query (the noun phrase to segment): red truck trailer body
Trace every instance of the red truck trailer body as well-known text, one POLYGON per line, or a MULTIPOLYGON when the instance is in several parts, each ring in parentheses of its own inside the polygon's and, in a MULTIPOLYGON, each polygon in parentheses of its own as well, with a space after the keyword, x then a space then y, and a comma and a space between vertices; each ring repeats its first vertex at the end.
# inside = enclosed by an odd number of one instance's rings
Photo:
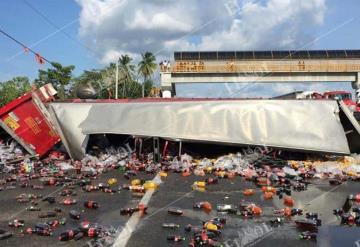
POLYGON ((41 156, 47 153, 54 145, 60 141, 60 138, 52 124, 49 118, 49 115, 44 103, 54 100, 55 90, 50 83, 36 90, 28 93, 14 100, 1 108, 0 109, 0 126, 22 146, 27 151, 31 154, 41 156))

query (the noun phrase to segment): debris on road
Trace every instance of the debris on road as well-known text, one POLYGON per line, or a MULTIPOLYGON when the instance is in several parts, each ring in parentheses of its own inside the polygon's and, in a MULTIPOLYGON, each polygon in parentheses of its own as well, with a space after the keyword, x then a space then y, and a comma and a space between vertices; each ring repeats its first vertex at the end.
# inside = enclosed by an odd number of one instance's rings
MULTIPOLYGON (((144 155, 127 154, 121 149, 110 148, 90 152, 82 161, 70 161, 65 154, 59 151, 50 152, 48 156, 40 160, 24 159, 11 163, 5 161, 21 158, 24 154, 14 143, 0 144, 1 158, 6 164, 2 170, 0 184, 4 189, 1 193, 12 187, 25 191, 14 198, 19 204, 24 204, 26 210, 19 217, 39 211, 37 220, 44 218, 46 222, 33 225, 22 219, 12 219, 8 221, 8 227, 26 234, 52 237, 57 227, 62 231, 58 237, 62 241, 79 241, 88 238, 95 242, 102 238, 116 239, 113 234, 95 224, 82 222, 78 228, 72 227, 74 223, 86 217, 87 212, 100 208, 100 203, 91 198, 92 194, 116 195, 128 192, 134 199, 142 196, 148 191, 158 191, 162 185, 152 180, 144 179, 139 175, 144 174, 152 175, 156 173, 165 184, 173 173, 183 180, 195 178, 187 185, 190 190, 194 189, 199 193, 212 193, 221 184, 232 183, 236 178, 247 182, 247 187, 239 189, 238 203, 203 201, 199 200, 191 205, 193 212, 205 213, 209 218, 215 215, 267 222, 271 227, 280 227, 286 224, 293 224, 298 227, 300 240, 316 240, 318 231, 322 224, 319 214, 308 212, 294 198, 294 194, 304 192, 316 182, 325 181, 332 186, 340 186, 348 181, 360 181, 360 158, 355 155, 346 157, 318 156, 303 160, 289 160, 269 154, 257 153, 238 153, 225 155, 215 158, 193 157, 185 153, 179 157, 168 154, 160 163, 153 162, 151 153, 144 155), (280 201, 279 207, 273 207, 270 211, 261 204, 266 202, 280 201), (50 188, 56 190, 50 195, 36 193, 50 188), (105 173, 110 173, 106 181, 97 181, 105 173), (70 220, 71 224, 65 231, 64 226, 70 220), (78 200, 79 196, 86 196, 87 200, 78 200), (260 203, 252 201, 260 197, 260 203), (48 205, 54 205, 50 211, 48 205)), ((174 206, 166 208, 166 223, 162 223, 162 229, 175 231, 166 237, 169 242, 189 241, 190 246, 221 246, 222 236, 226 219, 218 217, 203 222, 201 226, 186 225, 184 234, 178 232, 181 225, 173 220, 189 216, 187 209, 174 206)), ((355 206, 360 200, 359 194, 351 194, 345 199, 349 205, 349 209, 340 208, 329 210, 338 218, 341 225, 355 226, 360 225, 360 210, 355 206)), ((142 203, 135 206, 127 206, 120 209, 120 215, 131 216, 137 212, 141 216, 153 209, 142 203)), ((8 232, 4 231, 0 239, 13 236, 8 232)))

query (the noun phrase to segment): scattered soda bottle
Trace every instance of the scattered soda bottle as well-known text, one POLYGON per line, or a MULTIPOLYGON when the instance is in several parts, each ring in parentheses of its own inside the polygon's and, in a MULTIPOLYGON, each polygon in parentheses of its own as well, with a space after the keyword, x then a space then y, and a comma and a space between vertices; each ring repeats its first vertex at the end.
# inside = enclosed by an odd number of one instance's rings
POLYGON ((353 225, 355 222, 355 217, 353 216, 349 213, 345 213, 341 215, 341 224, 344 225, 353 225))
POLYGON ((117 183, 117 179, 115 178, 111 178, 107 181, 110 186, 111 186, 117 183))
POLYGON ((206 182, 204 181, 195 181, 194 184, 194 186, 201 188, 205 188, 206 186, 206 182))
POLYGON ((226 212, 235 214, 237 211, 237 207, 235 205, 229 204, 218 204, 216 209, 217 209, 218 212, 226 212))
POLYGON ((344 212, 342 208, 337 208, 339 209, 334 209, 333 212, 334 215, 341 216, 344 212))
POLYGON ((81 215, 78 211, 74 210, 71 210, 69 213, 70 218, 77 220, 79 220, 81 216, 81 215))
POLYGON ((41 208, 33 206, 31 206, 25 209, 28 211, 41 211, 41 208))
POLYGON ((159 171, 159 175, 161 178, 165 178, 169 176, 168 175, 166 172, 162 171, 160 173, 159 171))
POLYGON ((205 180, 205 181, 207 185, 216 184, 218 183, 218 179, 216 178, 212 178, 210 177, 205 180))
POLYGON ((60 213, 62 212, 62 209, 59 207, 55 207, 54 210, 55 212, 60 213))
POLYGON ((354 207, 352 211, 357 214, 360 214, 360 208, 359 207, 355 207, 355 209, 354 207))
POLYGON ((193 208, 196 209, 203 209, 206 213, 210 213, 212 209, 212 205, 208 202, 204 201, 205 202, 198 202, 193 205, 193 208))
POLYGON ((87 201, 84 203, 84 207, 91 209, 95 209, 99 208, 99 204, 97 202, 93 201, 87 201))
POLYGON ((75 196, 76 194, 77 193, 73 191, 68 189, 66 189, 60 192, 61 197, 62 196, 75 196))
POLYGON ((270 184, 270 181, 265 177, 260 177, 256 179, 258 181, 256 181, 259 186, 266 186, 270 184))
POLYGON ((180 227, 180 225, 179 224, 171 223, 163 223, 162 226, 164 228, 171 229, 175 229, 180 227))
POLYGON ((126 208, 120 209, 120 214, 123 215, 131 215, 136 212, 140 212, 139 211, 143 214, 145 214, 147 209, 148 208, 144 206, 139 204, 139 206, 135 208, 126 208))
POLYGON ((255 216, 256 214, 257 216, 262 214, 262 210, 258 205, 257 207, 254 203, 254 205, 249 206, 249 208, 255 216))
POLYGON ((350 195, 349 195, 348 199, 349 197, 349 200, 353 201, 357 201, 355 202, 360 203, 360 194, 355 194, 357 195, 352 194, 350 195))
POLYGON ((140 214, 141 216, 147 213, 146 210, 147 212, 147 205, 146 207, 143 203, 139 203, 137 207, 139 212, 140 212, 140 214))
POLYGON ((56 212, 50 211, 45 213, 39 214, 39 216, 37 217, 42 218, 47 218, 56 217, 57 213, 56 215, 56 212))
POLYGON ((31 234, 36 234, 40 236, 51 236, 52 234, 52 232, 48 230, 40 229, 32 228, 28 228, 22 233, 31 234))
POLYGON ((276 188, 275 188, 271 186, 264 186, 260 189, 264 192, 269 192, 276 193, 276 188))
POLYGON ((282 215, 286 217, 290 217, 293 216, 292 213, 292 209, 288 207, 286 207, 286 208, 278 210, 274 210, 274 214, 277 215, 282 215))
POLYGON ((86 220, 85 220, 81 222, 79 228, 81 231, 86 232, 88 231, 91 226, 91 225, 90 221, 86 220))
POLYGON ((24 220, 20 220, 16 219, 8 223, 8 226, 11 227, 20 228, 18 227, 23 227, 25 222, 24 220))
POLYGON ((318 219, 318 214, 317 213, 313 213, 309 212, 310 213, 306 213, 306 218, 311 219, 318 219))
POLYGON ((183 214, 183 211, 181 209, 175 208, 169 208, 168 211, 169 214, 175 215, 179 215, 179 216, 183 214))
POLYGON ((293 185, 293 189, 296 191, 305 191, 307 188, 307 184, 303 183, 302 183, 298 182, 300 183, 294 183, 293 185))
POLYGON ((120 210, 120 214, 123 215, 131 215, 135 212, 139 210, 136 208, 124 208, 120 210))
POLYGON ((60 225, 65 225, 67 221, 68 220, 64 217, 60 219, 59 222, 60 225))
POLYGON ((80 240, 84 237, 84 233, 82 232, 78 232, 74 237, 73 239, 76 241, 80 240))
POLYGON ((110 194, 115 193, 116 193, 116 190, 114 189, 109 188, 105 188, 101 190, 105 193, 112 193, 110 194))
POLYGON ((91 192, 99 190, 100 189, 96 186, 92 185, 87 185, 83 187, 83 190, 87 192, 91 192))
POLYGON ((43 182, 44 185, 50 185, 48 186, 54 185, 55 185, 55 184, 57 180, 54 178, 50 178, 44 181, 43 182))
POLYGON ((55 228, 58 224, 59 226, 59 221, 57 220, 52 220, 47 222, 46 223, 46 224, 53 228, 55 228))
POLYGON ((145 188, 142 186, 129 186, 129 190, 134 191, 132 192, 145 193, 145 188))
POLYGON ((291 210, 291 216, 300 215, 304 214, 303 213, 303 210, 301 209, 295 208, 291 210))
POLYGON ((221 231, 214 231, 202 230, 194 234, 195 235, 195 239, 198 239, 199 236, 201 240, 205 241, 211 239, 215 239, 219 236, 219 232, 221 231))
POLYGON ((187 177, 191 175, 191 173, 187 170, 183 172, 182 171, 182 176, 185 177, 187 177))
POLYGON ((35 226, 35 228, 36 230, 40 230, 51 231, 51 227, 47 224, 43 223, 37 223, 35 226))
POLYGON ((294 205, 294 200, 289 196, 285 196, 284 199, 284 205, 291 207, 295 206, 294 205))
POLYGON ((271 192, 264 192, 264 198, 265 200, 269 200, 273 198, 273 193, 271 192))
POLYGON ((217 225, 210 221, 209 222, 205 222, 204 227, 206 230, 213 231, 218 231, 219 229, 217 225))
POLYGON ((317 236, 317 234, 313 232, 305 231, 307 232, 303 232, 299 235, 300 239, 309 240, 316 240, 317 236))
POLYGON ((178 235, 169 235, 168 237, 167 235, 167 240, 169 241, 178 242, 185 241, 185 237, 182 237, 178 235))
POLYGON ((250 196, 255 194, 255 191, 252 189, 246 189, 243 191, 243 195, 246 196, 250 196))
POLYGON ((73 229, 75 230, 68 230, 60 234, 60 235, 58 239, 61 241, 68 241, 74 239, 75 235, 77 235, 80 231, 77 229, 73 229))
POLYGON ((50 204, 52 204, 56 202, 56 201, 55 197, 47 197, 42 200, 45 201, 46 201, 50 204))
POLYGON ((26 188, 30 186, 29 183, 21 183, 20 186, 22 188, 26 188))
POLYGON ((211 222, 217 225, 218 225, 219 228, 222 228, 226 223, 226 218, 222 218, 216 217, 212 219, 211 222))
POLYGON ((129 171, 125 172, 123 176, 127 179, 129 180, 131 176, 136 176, 137 175, 136 172, 132 171, 129 171))
POLYGON ((193 230, 194 233, 198 232, 199 230, 200 232, 200 228, 199 227, 195 227, 190 224, 189 224, 185 226, 184 230, 187 232, 191 232, 193 230))
POLYGON ((100 232, 100 230, 96 228, 92 227, 90 227, 87 232, 88 237, 93 238, 98 236, 100 232))
POLYGON ((91 180, 89 179, 83 179, 77 182, 77 184, 81 186, 91 185, 91 180))
POLYGON ((271 226, 278 226, 282 224, 283 224, 283 219, 278 217, 279 218, 273 219, 275 220, 270 220, 269 222, 271 226))
POLYGON ((67 198, 63 200, 62 203, 64 205, 73 205, 77 204, 77 200, 71 198, 67 198))

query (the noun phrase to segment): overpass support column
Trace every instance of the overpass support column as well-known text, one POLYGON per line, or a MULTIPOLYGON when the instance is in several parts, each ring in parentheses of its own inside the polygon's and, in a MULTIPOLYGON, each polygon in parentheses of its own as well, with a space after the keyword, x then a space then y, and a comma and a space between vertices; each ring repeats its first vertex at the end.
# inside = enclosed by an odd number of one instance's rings
POLYGON ((164 96, 164 92, 167 91, 171 92, 171 95, 174 96, 175 94, 175 87, 172 83, 172 77, 171 72, 162 72, 160 73, 161 87, 162 92, 163 90, 163 94, 164 96))
POLYGON ((358 105, 360 105, 360 73, 359 71, 356 75, 356 79, 355 80, 352 84, 352 86, 355 90, 355 99, 358 105))

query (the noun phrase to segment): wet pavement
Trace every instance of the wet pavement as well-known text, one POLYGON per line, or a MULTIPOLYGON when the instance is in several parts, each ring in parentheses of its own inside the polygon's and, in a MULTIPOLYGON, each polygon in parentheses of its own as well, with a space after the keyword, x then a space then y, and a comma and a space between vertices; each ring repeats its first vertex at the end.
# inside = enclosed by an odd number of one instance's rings
POLYGON ((149 207, 150 214, 143 219, 133 234, 127 246, 131 247, 146 246, 188 246, 191 234, 185 232, 184 227, 188 224, 200 226, 202 222, 217 216, 226 218, 227 222, 219 240, 225 246, 317 246, 356 246, 355 242, 360 238, 360 228, 354 227, 339 226, 340 220, 331 213, 333 209, 342 207, 347 196, 352 193, 356 193, 359 191, 357 182, 347 182, 339 186, 330 186, 327 180, 313 180, 314 184, 309 186, 307 191, 299 192, 293 192, 292 196, 295 201, 295 208, 302 208, 305 212, 314 212, 318 213, 323 222, 323 226, 319 229, 318 241, 300 240, 299 236, 300 232, 293 223, 294 217, 290 220, 286 220, 282 226, 273 228, 268 221, 275 218, 272 210, 284 208, 283 202, 276 197, 272 200, 264 200, 260 189, 252 183, 238 177, 234 180, 220 179, 218 184, 208 186, 206 192, 193 191, 191 187, 192 183, 201 178, 193 176, 184 178, 176 174, 170 174, 164 183, 152 198, 149 207), (263 210, 263 216, 245 220, 243 217, 219 213, 214 210, 209 214, 192 208, 194 203, 202 201, 207 201, 211 203, 214 209, 218 203, 232 204, 239 205, 242 200, 260 205, 263 210), (186 241, 179 243, 171 243, 166 240, 167 234, 174 234, 186 237, 186 241), (181 217, 167 214, 167 207, 178 207, 184 209, 184 213, 181 217), (181 227, 175 230, 162 229, 162 223, 178 223, 181 227), (254 196, 244 196, 241 191, 246 188, 258 189, 254 196))
MULTIPOLYGON (((59 234, 69 229, 77 228, 82 220, 88 220, 91 222, 97 223, 106 229, 113 230, 117 230, 127 222, 128 218, 120 216, 120 208, 136 206, 141 198, 135 197, 128 190, 123 190, 119 193, 110 194, 99 191, 89 192, 84 192, 78 185, 75 190, 78 195, 71 197, 79 202, 74 205, 62 205, 58 203, 67 197, 63 197, 58 194, 62 189, 62 187, 50 186, 45 186, 44 190, 35 190, 31 188, 17 188, 13 190, 0 191, 0 229, 9 229, 7 225, 10 220, 17 219, 25 220, 25 227, 14 229, 10 229, 14 232, 14 236, 6 240, 0 240, 0 246, 91 246, 90 238, 86 237, 78 241, 73 241, 62 242, 57 239, 59 234), (30 235, 21 233, 20 230, 28 227, 32 227, 37 223, 44 223, 49 220, 62 218, 66 216, 67 220, 66 225, 56 227, 52 236, 39 236, 35 234, 30 235), (27 203, 18 203, 15 198, 21 193, 27 193, 40 194, 44 196, 56 196, 56 203, 52 204, 40 201, 38 207, 42 208, 40 212, 31 212, 24 210, 31 204, 27 203), (56 207, 61 207, 64 211, 54 218, 39 219, 38 214, 42 212, 52 211, 56 207), (100 208, 96 209, 86 209, 83 204, 88 200, 92 200, 100 203, 100 208), (81 220, 76 220, 70 219, 69 215, 69 211, 74 209, 82 213, 81 220)), ((93 184, 104 183, 110 178, 118 178, 118 183, 112 187, 116 189, 123 184, 129 183, 129 181, 123 177, 123 173, 117 170, 113 170, 103 174, 97 179, 92 181, 93 184)), ((155 175, 141 173, 136 178, 148 179, 152 179, 155 175)), ((41 184, 36 179, 29 184, 41 184)))
MULTIPOLYGON (((349 181, 337 186, 332 186, 325 180, 313 180, 306 191, 292 193, 295 202, 295 208, 302 208, 305 212, 313 212, 318 213, 323 223, 320 228, 317 241, 300 240, 298 236, 300 232, 292 221, 297 217, 286 219, 283 225, 273 228, 268 221, 275 218, 272 210, 284 208, 283 202, 276 197, 271 200, 265 200, 260 188, 240 177, 233 179, 220 179, 218 184, 208 185, 205 192, 192 190, 191 185, 195 182, 205 178, 195 176, 183 177, 178 174, 170 173, 152 197, 149 204, 148 214, 144 216, 132 234, 127 246, 131 247, 148 246, 187 246, 192 234, 184 232, 184 227, 189 224, 200 226, 203 222, 217 216, 227 218, 227 223, 218 241, 227 246, 349 246, 357 246, 356 241, 360 240, 360 228, 356 227, 339 226, 340 220, 331 213, 333 209, 342 207, 347 196, 359 192, 358 183, 349 181), (255 203, 263 208, 263 216, 246 219, 240 216, 217 213, 214 208, 220 203, 239 205, 242 200, 255 203), (202 201, 209 201, 214 209, 208 214, 201 210, 193 210, 193 204, 202 201), (175 244, 167 241, 166 237, 171 234, 176 234, 186 237, 186 241, 175 244), (167 211, 168 207, 180 207, 185 213, 181 216, 169 215, 167 211), (164 223, 175 223, 181 225, 177 230, 164 229, 160 226, 164 223), (242 189, 252 188, 256 190, 255 195, 246 197, 242 193, 242 189)), ((46 202, 39 202, 43 212, 50 211, 59 206, 65 210, 59 217, 68 217, 68 223, 64 226, 58 226, 54 232, 53 236, 45 237, 34 235, 22 235, 19 229, 13 229, 14 236, 7 240, 0 241, 0 246, 91 246, 88 238, 76 241, 61 242, 57 240, 58 235, 65 230, 77 227, 80 221, 69 219, 68 212, 72 209, 83 211, 82 220, 87 220, 98 223, 104 227, 111 229, 120 229, 131 217, 119 215, 120 208, 136 206, 141 198, 134 197, 130 191, 123 190, 119 193, 112 194, 101 192, 84 192, 77 186, 77 194, 74 198, 78 200, 78 204, 71 206, 66 206, 56 203, 50 205, 46 202), (87 200, 93 200, 99 202, 101 206, 98 210, 84 209, 83 202, 87 200)), ((30 193, 56 196, 57 202, 64 198, 58 194, 60 187, 46 186, 44 190, 36 190, 29 188, 20 188, 0 192, 0 228, 7 228, 8 221, 15 218, 25 220, 27 226, 32 226, 36 223, 47 221, 37 218, 38 212, 30 212, 23 210, 29 205, 16 202, 16 196, 22 193, 30 193)), ((93 184, 106 181, 110 178, 117 178, 118 182, 114 188, 130 182, 123 177, 123 173, 117 170, 113 170, 101 175, 93 184)), ((140 173, 136 178, 152 179, 154 175, 140 173)), ((37 180, 31 183, 39 183, 37 180)))

